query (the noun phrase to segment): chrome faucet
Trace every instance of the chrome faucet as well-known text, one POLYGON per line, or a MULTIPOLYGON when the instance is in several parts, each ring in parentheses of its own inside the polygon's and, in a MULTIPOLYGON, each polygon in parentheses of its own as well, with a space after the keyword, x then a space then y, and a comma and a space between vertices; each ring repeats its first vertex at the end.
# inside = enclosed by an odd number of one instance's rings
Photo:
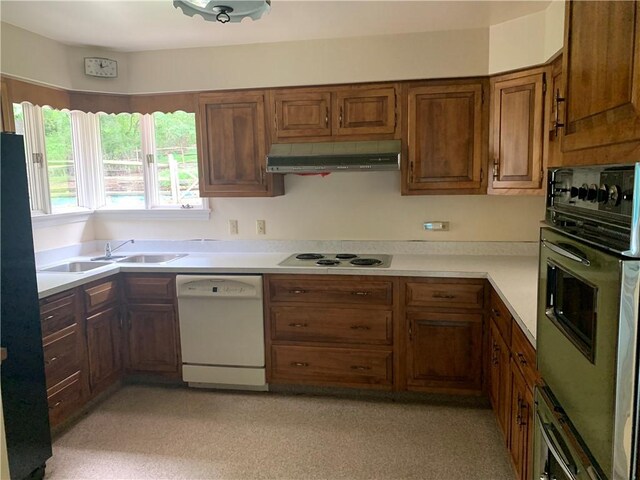
POLYGON ((108 242, 105 244, 105 253, 104 257, 107 259, 111 258, 113 252, 128 243, 130 243, 134 244, 136 240, 132 239, 130 239, 113 248, 112 249, 111 244, 112 243, 108 242))

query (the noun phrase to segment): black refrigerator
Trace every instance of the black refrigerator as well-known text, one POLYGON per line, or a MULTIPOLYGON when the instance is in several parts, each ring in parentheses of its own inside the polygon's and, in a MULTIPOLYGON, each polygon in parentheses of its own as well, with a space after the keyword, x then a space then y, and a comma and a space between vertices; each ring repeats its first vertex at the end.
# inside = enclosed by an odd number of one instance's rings
POLYGON ((0 345, 7 350, 7 357, 0 365, 2 401, 10 475, 13 480, 43 478, 45 463, 52 455, 39 309, 27 178, 23 138, 21 135, 2 133, 0 139, 0 247, 1 293, 0 345))

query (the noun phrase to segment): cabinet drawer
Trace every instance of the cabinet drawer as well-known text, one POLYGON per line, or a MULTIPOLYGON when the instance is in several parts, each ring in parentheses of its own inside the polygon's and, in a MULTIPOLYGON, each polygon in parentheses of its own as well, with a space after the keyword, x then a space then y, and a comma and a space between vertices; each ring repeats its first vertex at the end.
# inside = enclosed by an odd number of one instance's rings
POLYGON ((118 300, 118 282, 114 279, 91 285, 84 288, 84 294, 86 310, 89 313, 111 304, 118 300))
POLYGON ((51 300, 47 299, 40 301, 40 313, 42 333, 43 338, 70 325, 76 323, 76 301, 77 297, 74 290, 71 292, 67 292, 61 297, 56 297, 51 300))
POLYGON ((371 344, 392 344, 392 311, 384 310, 321 308, 287 307, 272 307, 270 312, 271 320, 271 336, 273 340, 371 344))
POLYGON ((76 372, 59 384, 47 390, 48 398, 49 417, 51 426, 55 426, 79 408, 83 401, 82 384, 80 376, 80 372, 76 372))
POLYGON ((322 383, 359 384, 392 385, 392 351, 358 350, 342 348, 301 347, 293 346, 272 346, 271 350, 272 372, 272 380, 279 381, 314 381, 322 383))
POLYGON ((490 304, 490 317, 495 323, 502 336, 509 345, 511 338, 511 327, 512 325, 511 314, 498 295, 495 290, 491 289, 490 304))
POLYGON ((76 372, 80 370, 79 339, 77 331, 77 325, 75 324, 66 328, 58 333, 45 338, 43 343, 46 381, 47 388, 50 388, 76 372))
POLYGON ((125 278, 125 294, 128 300, 162 300, 173 301, 175 294, 175 277, 172 275, 127 275, 125 278))
POLYGON ((529 388, 532 389, 535 385, 538 377, 536 365, 536 351, 518 325, 513 321, 511 343, 511 351, 514 362, 523 374, 529 388))
POLYGON ((291 277, 273 277, 269 279, 270 302, 330 303, 354 304, 367 305, 391 305, 393 300, 393 283, 389 281, 380 281, 345 279, 340 278, 306 279, 291 277))
POLYGON ((484 282, 472 281, 474 282, 464 281, 449 282, 440 280, 423 279, 419 280, 406 281, 406 306, 423 306, 468 309, 477 309, 482 308, 484 301, 484 282))

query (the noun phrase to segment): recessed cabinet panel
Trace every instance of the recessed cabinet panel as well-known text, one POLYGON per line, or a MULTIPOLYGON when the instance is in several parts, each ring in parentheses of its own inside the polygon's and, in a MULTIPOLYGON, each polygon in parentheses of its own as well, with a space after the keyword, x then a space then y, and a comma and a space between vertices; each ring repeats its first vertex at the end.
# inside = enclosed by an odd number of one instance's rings
POLYGON ((102 390, 109 386, 118 378, 121 367, 121 351, 120 346, 121 340, 118 307, 111 307, 91 316, 86 319, 87 346, 89 365, 89 378, 92 394, 102 390))
POLYGON ((544 72, 539 70, 533 75, 508 75, 492 79, 492 95, 491 126, 492 130, 491 153, 493 164, 492 180, 490 190, 507 189, 542 189, 544 110, 544 72))
POLYGON ((316 92, 299 93, 281 92, 272 93, 275 113, 274 122, 274 140, 280 140, 300 137, 331 136, 330 113, 330 105, 331 97, 330 93, 316 92))
POLYGON ((376 134, 391 134, 395 132, 397 119, 396 114, 395 87, 377 89, 349 89, 336 91, 336 107, 334 111, 335 123, 338 135, 376 134))
MULTIPOLYGON (((561 142, 562 152, 572 152, 587 148, 640 140, 640 4, 636 1, 599 2, 579 1, 569 1, 566 5, 566 20, 564 56, 566 118, 561 142)), ((615 158, 604 160, 613 163, 615 158)))
POLYGON ((179 368, 178 361, 178 344, 176 336, 176 318, 174 305, 129 305, 127 318, 128 334, 128 363, 127 368, 134 371, 161 372, 178 372, 179 368))
POLYGON ((461 85, 440 85, 416 87, 410 87, 408 93, 408 167, 405 173, 406 185, 402 193, 417 193, 432 190, 460 190, 466 193, 479 193, 482 185, 483 133, 482 116, 482 85, 478 83, 461 85))

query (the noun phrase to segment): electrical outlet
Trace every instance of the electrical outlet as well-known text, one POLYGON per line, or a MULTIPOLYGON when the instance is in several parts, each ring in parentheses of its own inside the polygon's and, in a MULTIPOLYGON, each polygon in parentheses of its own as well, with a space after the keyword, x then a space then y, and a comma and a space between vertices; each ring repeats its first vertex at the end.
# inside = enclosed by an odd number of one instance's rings
POLYGON ((238 227, 238 220, 234 219, 228 221, 229 234, 232 235, 238 235, 239 232, 238 227))
POLYGON ((429 222, 425 222, 423 225, 424 230, 429 231, 448 231, 449 229, 449 222, 447 221, 431 221, 429 222))
POLYGON ((256 220, 256 233, 259 235, 265 235, 266 233, 266 224, 265 220, 256 220))

